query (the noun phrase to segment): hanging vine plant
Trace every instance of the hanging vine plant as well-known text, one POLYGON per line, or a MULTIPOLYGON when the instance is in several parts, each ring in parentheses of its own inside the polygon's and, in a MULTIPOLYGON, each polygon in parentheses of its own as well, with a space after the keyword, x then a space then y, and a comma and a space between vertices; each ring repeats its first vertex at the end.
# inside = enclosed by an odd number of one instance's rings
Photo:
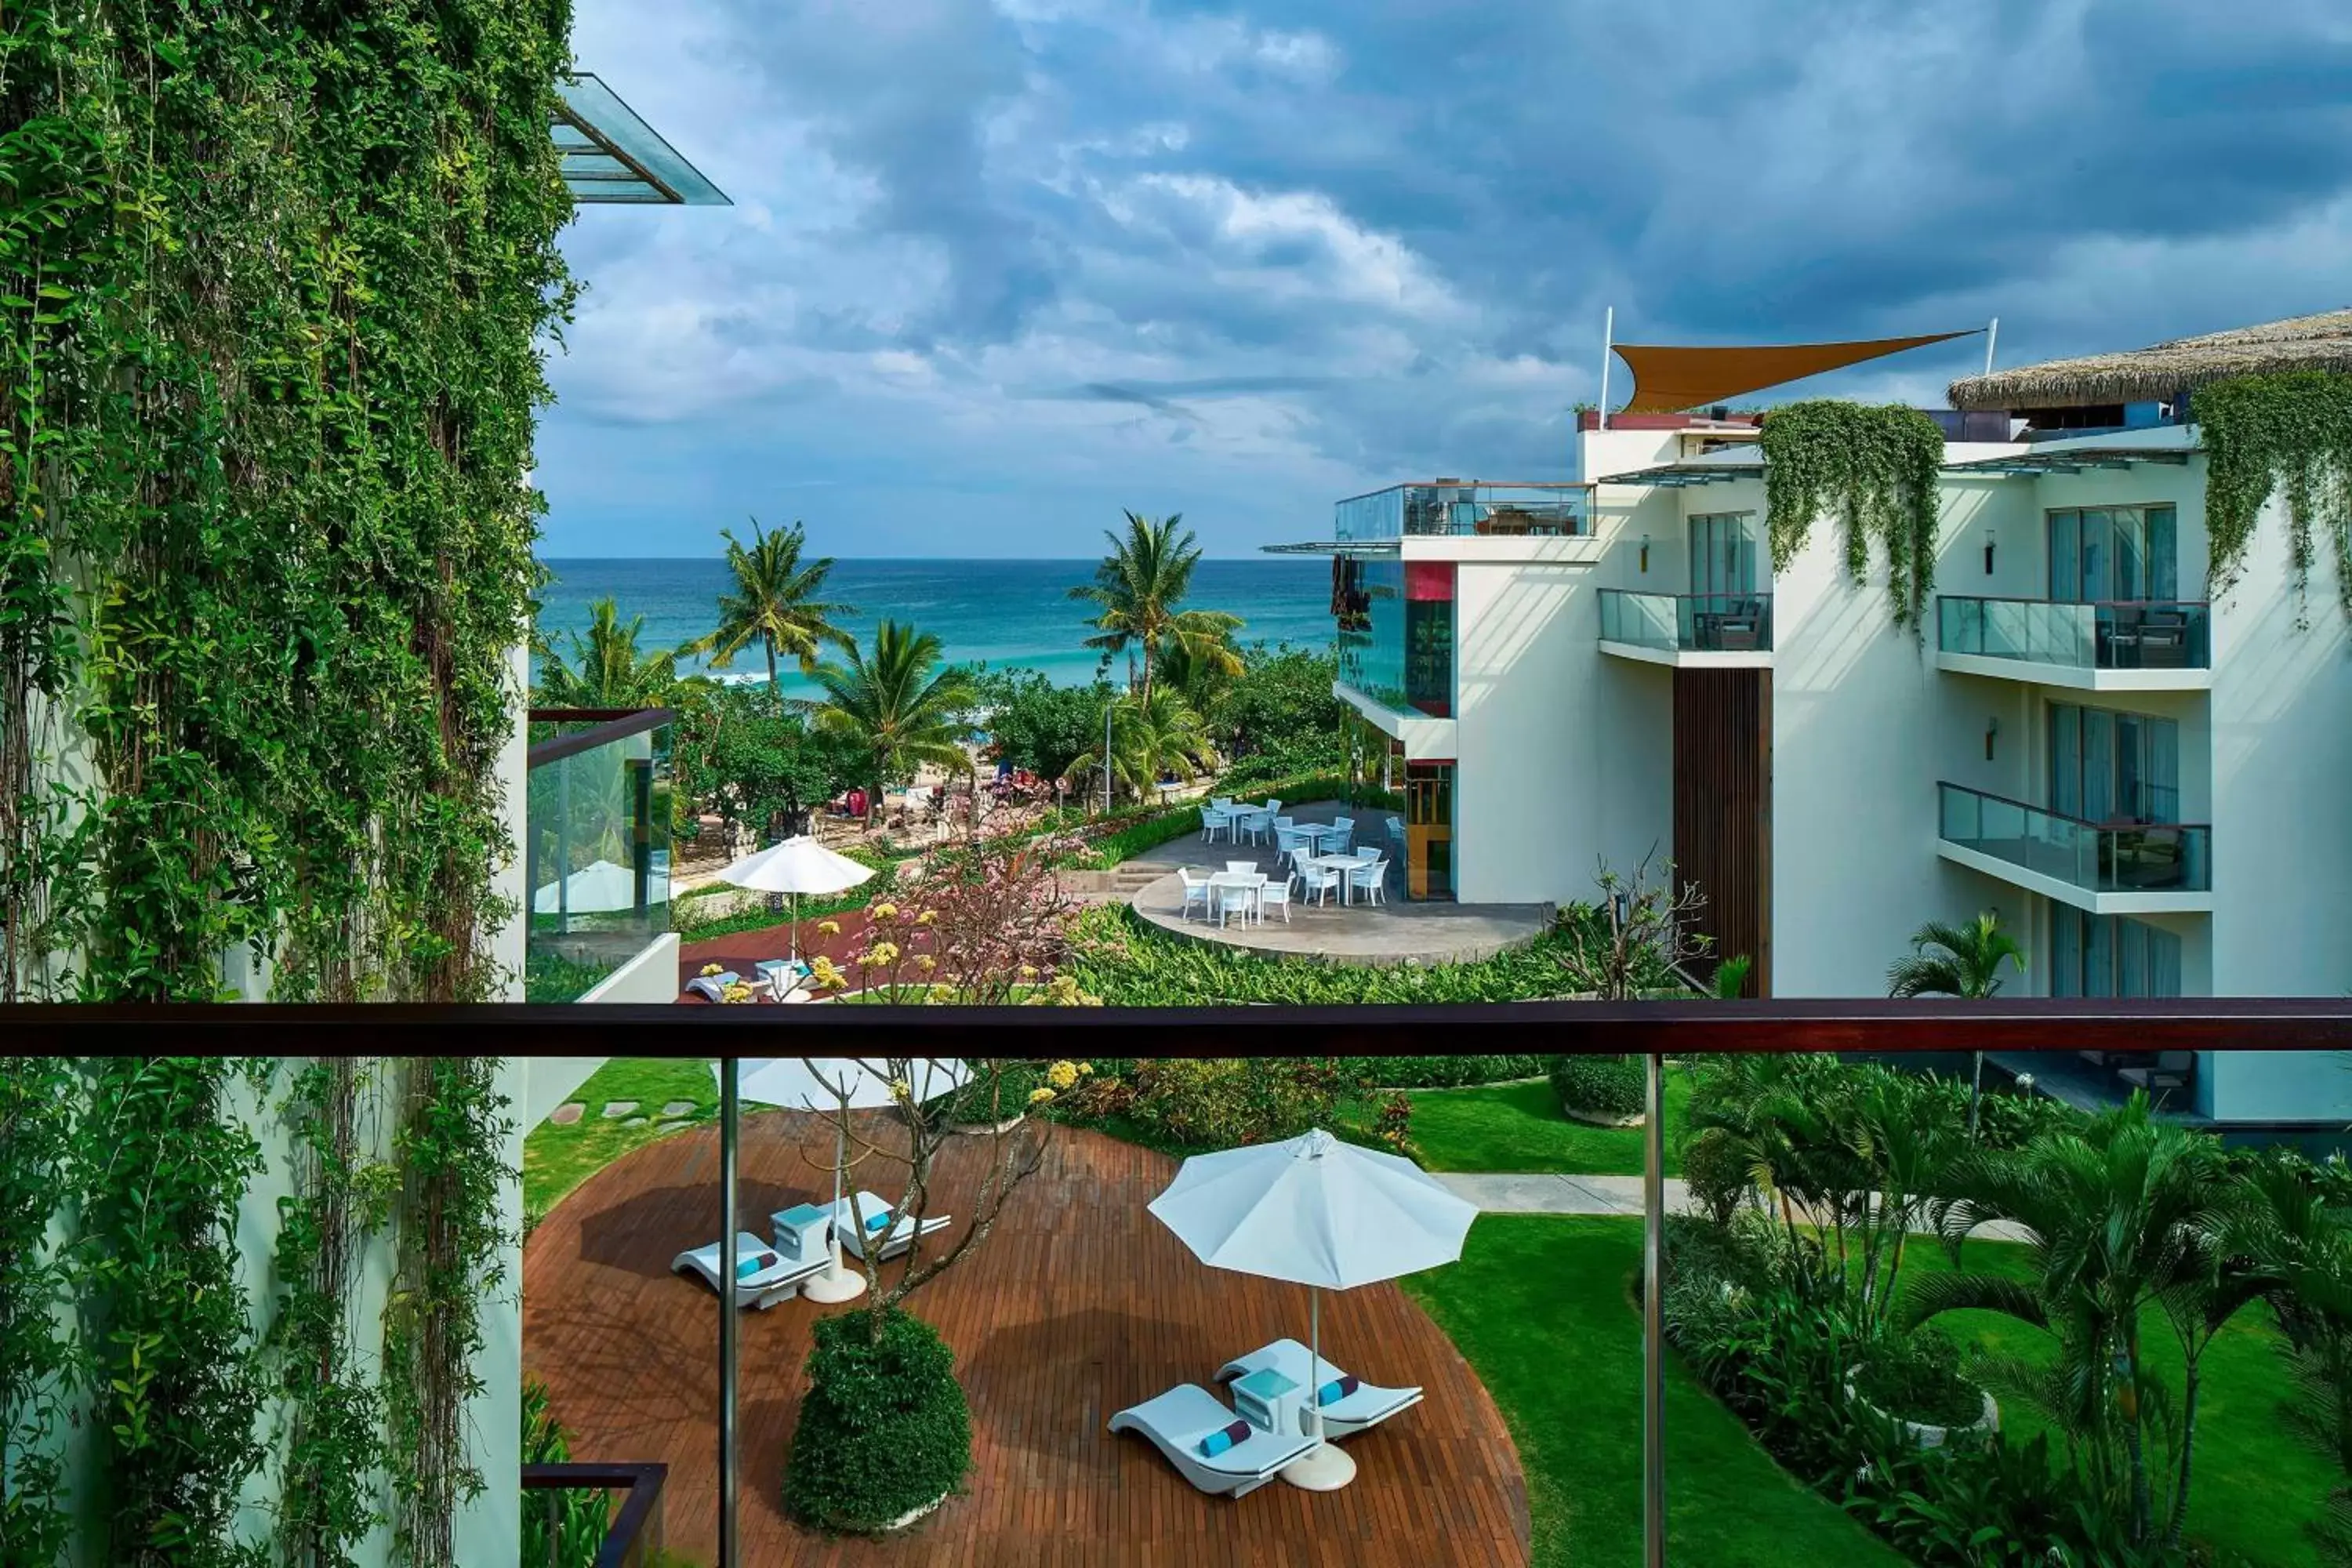
POLYGON ((49 1248, 47 1234, 72 1149, 78 1083, 69 1061, 47 1057, 0 1058, 0 1561, 45 1565, 58 1561, 70 1535, 55 1434, 66 1410, 72 1351, 55 1316, 68 1279, 63 1261, 49 1248))
POLYGON ((1784 571, 1807 543, 1813 522, 1826 510, 1837 515, 1848 574, 1858 584, 1866 581, 1874 539, 1884 546, 1895 623, 1917 637, 1924 635, 1927 605, 1933 592, 1938 516, 1937 480, 1944 452, 1943 432, 1925 414, 1903 405, 1872 406, 1827 398, 1788 405, 1767 413, 1761 429, 1768 504, 1768 530, 1775 572, 1784 571))
POLYGON ((2291 565, 2298 604, 2298 627, 2307 626, 2308 578, 2319 551, 2314 534, 2324 533, 2336 568, 2339 605, 2352 618, 2352 374, 2323 370, 2236 377, 2200 387, 2194 392, 2193 416, 2208 458, 2206 503, 2210 594, 2221 598, 2239 578, 2260 510, 2274 493, 2284 491, 2291 565))
POLYGON ((572 211, 548 128, 569 46, 563 0, 488 0, 310 7, 297 26, 267 0, 128 7, 89 0, 20 0, 0 35, 0 994, 205 1001, 220 994, 223 952, 249 945, 280 1000, 487 1000, 499 983, 485 936, 512 912, 494 889, 506 843, 496 762, 511 723, 507 656, 527 635, 538 495, 527 485, 536 407, 548 398, 541 349, 574 297, 554 236, 572 211))
POLYGON ((418 1058, 405 1063, 404 1106, 396 1142, 400 1173, 398 1274, 384 1315, 383 1370, 395 1539, 405 1568, 455 1568, 453 1525, 457 1508, 484 1490, 485 1479, 467 1444, 466 1404, 485 1388, 474 1367, 485 1343, 481 1306, 499 1286, 503 1257, 517 1242, 501 1219, 500 1191, 518 1174, 507 1166, 508 1100, 497 1090, 498 1058, 418 1058))

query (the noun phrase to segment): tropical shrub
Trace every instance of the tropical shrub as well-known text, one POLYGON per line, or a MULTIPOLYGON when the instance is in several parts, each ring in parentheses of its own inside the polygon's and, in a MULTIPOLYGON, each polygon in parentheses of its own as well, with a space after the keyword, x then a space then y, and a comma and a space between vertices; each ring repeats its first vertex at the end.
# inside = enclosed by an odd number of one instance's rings
POLYGON ((1685 1138, 1682 1152, 1682 1173, 1690 1193, 1717 1226, 1729 1226, 1739 1206, 1754 1194, 1753 1169, 1733 1138, 1718 1128, 1705 1128, 1685 1138))
POLYGON ((1076 759, 1098 745, 1102 735, 1104 709, 1113 698, 1111 687, 1101 681, 1079 687, 1056 687, 1043 671, 1026 668, 977 671, 974 681, 977 706, 984 711, 983 722, 1000 760, 1045 779, 1062 778, 1076 759))
POLYGON ((1170 1143, 1187 1147, 1223 1148, 1279 1141, 1332 1122, 1341 1100, 1353 1086, 1340 1065, 1328 1059, 1206 1060, 1171 1058, 1139 1063, 1134 1075, 1134 1099, 1128 1113, 1149 1132, 1170 1143))
POLYGON ((1239 760, 1235 765, 1263 770, 1252 776, 1271 780, 1287 773, 1340 770, 1345 761, 1338 731, 1346 710, 1331 691, 1337 674, 1337 656, 1329 650, 1309 650, 1280 645, 1270 651, 1262 641, 1245 650, 1243 672, 1222 691, 1211 712, 1213 732, 1222 749, 1239 760))
POLYGON ((1402 1157, 1412 1158, 1414 1152, 1412 1137, 1412 1100, 1402 1092, 1391 1091, 1380 1096, 1374 1103, 1372 1131, 1375 1136, 1388 1151, 1402 1157))
POLYGON ((1959 1348, 1947 1336, 1932 1328, 1883 1336, 1859 1353, 1853 1380, 1854 1394, 1883 1413, 1908 1422, 1945 1427, 1967 1427, 1982 1418, 1984 1392, 1961 1375, 1959 1348))
POLYGON ((806 1369, 809 1383, 785 1464, 782 1498, 791 1515, 819 1528, 848 1533, 877 1533, 959 1488, 970 1466, 971 1439, 969 1405, 955 1377, 953 1354, 932 1328, 902 1310, 892 1310, 880 1321, 878 1334, 870 1331, 866 1312, 848 1312, 817 1321, 806 1369))
MULTIPOLYGON (((611 1521, 612 1500, 609 1492, 589 1487, 524 1490, 521 1508, 521 1562, 533 1567, 547 1563, 551 1568, 593 1568, 611 1521)), ((525 1381, 521 1403, 522 1440, 521 1463, 528 1466, 569 1463, 568 1436, 549 1410, 547 1387, 535 1378, 525 1381)))
POLYGON ((1646 1083, 1645 1065, 1631 1057, 1590 1056, 1564 1056, 1554 1058, 1548 1076, 1563 1110, 1594 1116, 1628 1117, 1643 1111, 1646 1083))
POLYGON ((1546 1058, 1534 1056, 1466 1056, 1463 1057, 1405 1057, 1364 1058, 1360 1068, 1373 1087, 1404 1089, 1466 1087, 1540 1077, 1546 1069, 1546 1058))

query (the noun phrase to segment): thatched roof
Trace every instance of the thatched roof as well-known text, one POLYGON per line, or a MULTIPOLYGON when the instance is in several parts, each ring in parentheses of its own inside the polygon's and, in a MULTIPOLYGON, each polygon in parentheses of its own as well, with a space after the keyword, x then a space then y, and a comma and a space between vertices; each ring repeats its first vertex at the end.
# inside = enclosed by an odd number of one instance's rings
POLYGON ((2246 374, 2318 369, 2352 373, 2352 310, 2339 310, 2157 344, 2144 349, 2055 361, 1956 381, 1948 388, 1951 407, 1961 410, 2013 410, 2070 407, 2169 400, 2203 384, 2246 374))

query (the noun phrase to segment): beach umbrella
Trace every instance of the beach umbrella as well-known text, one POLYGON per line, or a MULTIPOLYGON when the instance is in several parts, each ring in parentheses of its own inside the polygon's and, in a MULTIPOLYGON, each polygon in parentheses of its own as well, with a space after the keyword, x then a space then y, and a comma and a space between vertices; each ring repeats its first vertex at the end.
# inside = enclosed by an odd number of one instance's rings
MULTIPOLYGON (((744 1100, 797 1110, 836 1111, 846 1102, 847 1109, 877 1109, 893 1105, 889 1062, 870 1058, 742 1058, 738 1064, 740 1097, 744 1100)), ((920 1104, 961 1087, 971 1078, 971 1068, 960 1059, 923 1059, 911 1063, 909 1080, 910 1096, 920 1104)), ((825 1274, 803 1287, 803 1293, 812 1300, 829 1302, 854 1300, 866 1287, 864 1277, 842 1268, 840 1243, 835 1234, 825 1274)), ((837 1208, 843 1194, 843 1172, 846 1156, 845 1131, 837 1121, 834 1201, 837 1208)))
POLYGON ((534 912, 544 914, 611 912, 636 907, 635 878, 633 869, 602 858, 565 878, 537 889, 533 900, 534 912))
POLYGON ((719 876, 729 884, 765 892, 791 894, 793 899, 791 957, 797 960, 797 898, 801 893, 822 894, 839 892, 862 884, 875 874, 872 868, 826 848, 814 837, 803 833, 731 863, 719 876))
POLYGON ((1403 1158, 1341 1142, 1320 1128, 1291 1140, 1191 1157, 1148 1209, 1205 1264, 1307 1286, 1310 1290, 1310 1377, 1306 1398, 1318 1442, 1308 1454, 1281 1472, 1286 1479, 1308 1490, 1333 1490, 1353 1479, 1354 1461, 1324 1442, 1316 1393, 1322 1384, 1319 1352, 1319 1295, 1323 1289, 1347 1289, 1456 1261, 1477 1209, 1403 1158))

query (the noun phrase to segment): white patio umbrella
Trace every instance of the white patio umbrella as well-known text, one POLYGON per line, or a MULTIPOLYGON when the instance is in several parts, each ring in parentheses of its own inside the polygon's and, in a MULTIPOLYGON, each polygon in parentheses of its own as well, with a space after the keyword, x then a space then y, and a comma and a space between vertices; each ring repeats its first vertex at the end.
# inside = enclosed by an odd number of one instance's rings
MULTIPOLYGON (((849 1109, 877 1109, 892 1104, 888 1063, 877 1058, 743 1058, 738 1063, 740 1096, 746 1100, 798 1110, 832 1111, 841 1109, 845 1096, 849 1109)), ((913 1062, 908 1088, 917 1102, 926 1102, 961 1086, 972 1076, 967 1063, 953 1059, 925 1059, 913 1062)), ((803 1294, 814 1301, 832 1302, 852 1300, 866 1289, 865 1276, 842 1267, 842 1248, 835 1230, 826 1271, 803 1287, 803 1294)), ((834 1203, 838 1205, 843 1194, 843 1169, 845 1164, 845 1133, 836 1121, 834 1203)), ((724 1073, 723 1066, 714 1062, 714 1072, 724 1073)))
POLYGON ((1324 1442, 1316 1393, 1322 1384, 1319 1353, 1319 1294, 1323 1289, 1346 1289, 1456 1261, 1477 1209, 1402 1157, 1346 1144, 1319 1128, 1292 1140, 1192 1157, 1149 1207, 1203 1263, 1310 1287, 1310 1379, 1306 1395, 1317 1441, 1314 1449, 1281 1472, 1285 1479, 1307 1490, 1334 1490, 1354 1478, 1354 1460, 1324 1442))
POLYGON ((533 908, 536 913, 600 913, 633 909, 635 903, 635 880, 633 869, 604 859, 600 859, 558 881, 538 889, 534 896, 533 908))
POLYGON ((793 895, 791 956, 797 959, 797 898, 801 893, 824 894, 843 891, 864 883, 875 874, 872 868, 826 848, 810 835, 800 835, 733 862, 719 873, 719 880, 750 889, 793 895))

